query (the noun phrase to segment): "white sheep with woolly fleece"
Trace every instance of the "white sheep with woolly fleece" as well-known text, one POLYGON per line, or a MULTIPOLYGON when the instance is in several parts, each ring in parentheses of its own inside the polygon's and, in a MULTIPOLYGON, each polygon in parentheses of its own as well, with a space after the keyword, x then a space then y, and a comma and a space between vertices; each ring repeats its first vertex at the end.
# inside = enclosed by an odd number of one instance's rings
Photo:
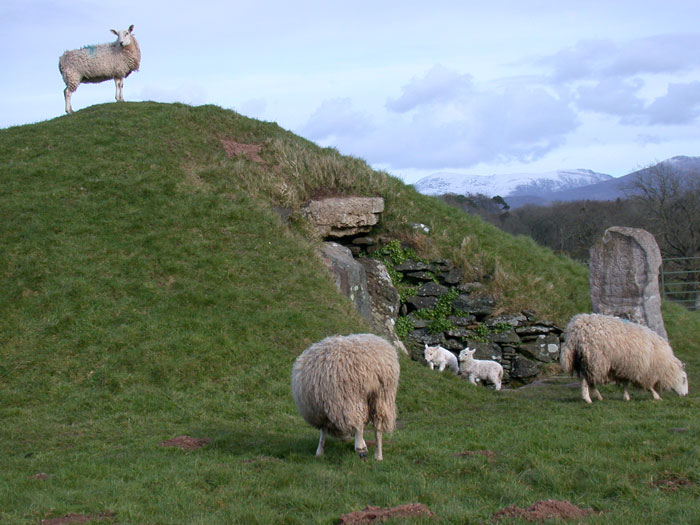
POLYGON ((141 57, 140 49, 138 43, 133 35, 134 26, 132 25, 126 30, 111 30, 117 37, 116 41, 104 44, 87 46, 79 49, 66 51, 59 59, 59 69, 66 86, 64 90, 65 108, 66 113, 72 113, 71 96, 81 83, 99 83, 107 80, 114 79, 116 88, 115 100, 123 102, 123 81, 131 72, 139 69, 141 57))
POLYGON ((424 357, 432 371, 436 365, 441 373, 447 366, 456 376, 459 372, 459 367, 456 356, 448 350, 440 346, 432 347, 425 344, 424 353, 424 357))
POLYGON ((498 362, 490 360, 482 360, 474 359, 475 349, 472 350, 467 347, 460 352, 459 357, 459 362, 461 374, 466 377, 471 383, 476 385, 477 379, 481 381, 487 381, 495 386, 495 390, 501 390, 503 374, 503 367, 498 362))
POLYGON ((636 386, 651 391, 654 400, 661 399, 657 391, 674 390, 680 397, 688 394, 688 380, 683 363, 674 356, 672 349, 666 340, 647 327, 611 316, 596 314, 580 314, 572 317, 565 330, 565 342, 560 358, 560 364, 565 372, 570 373, 576 372, 581 379, 581 393, 584 401, 591 403, 589 386, 598 401, 603 399, 596 386, 614 381, 624 385, 623 399, 629 402, 628 383, 636 386))
POLYGON ((394 431, 396 415, 395 401, 399 378, 400 368, 396 351, 392 345, 382 338, 372 334, 353 334, 346 336, 331 336, 311 345, 296 360, 292 368, 291 383, 293 397, 297 407, 304 420, 321 431, 316 456, 321 456, 324 450, 326 434, 345 439, 354 435, 356 452, 364 459, 367 455, 367 446, 363 438, 364 426, 370 422, 374 425, 376 437, 375 459, 382 461, 382 433, 394 431))

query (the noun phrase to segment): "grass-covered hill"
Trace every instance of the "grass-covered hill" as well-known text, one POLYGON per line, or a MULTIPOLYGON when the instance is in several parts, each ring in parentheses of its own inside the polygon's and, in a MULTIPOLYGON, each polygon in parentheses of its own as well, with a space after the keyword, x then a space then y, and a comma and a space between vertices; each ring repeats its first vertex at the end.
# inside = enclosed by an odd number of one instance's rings
POLYGON ((328 335, 369 329, 333 286, 316 252, 318 244, 298 213, 309 197, 329 195, 383 196, 387 206, 378 232, 411 244, 422 256, 449 258, 464 269, 467 278, 484 280, 505 312, 526 308, 563 323, 571 314, 589 309, 586 269, 521 237, 516 238, 414 190, 389 175, 371 170, 364 162, 315 145, 276 126, 210 106, 128 103, 96 106, 46 122, 0 131, 0 523, 30 523, 77 514, 116 523, 331 523, 342 514, 366 507, 423 503, 445 522, 486 522, 498 510, 510 504, 526 507, 538 500, 563 499, 604 512, 586 519, 602 523, 645 522, 650 515, 681 523, 700 513, 695 379, 699 365, 700 319, 675 307, 665 310, 668 331, 678 355, 689 365, 691 396, 681 400, 668 392, 659 404, 640 392, 627 405, 613 386, 603 390, 606 402, 584 407, 576 390, 562 385, 498 393, 435 373, 402 356, 398 430, 385 445, 385 462, 360 461, 347 443, 329 442, 325 458, 313 458, 317 435, 297 414, 288 388, 292 361, 307 345, 328 335), (158 444, 181 435, 209 440, 203 448, 187 451, 158 444), (410 223, 428 224, 431 234, 417 233, 410 223), (282 220, 278 209, 291 210, 291 221, 282 220))

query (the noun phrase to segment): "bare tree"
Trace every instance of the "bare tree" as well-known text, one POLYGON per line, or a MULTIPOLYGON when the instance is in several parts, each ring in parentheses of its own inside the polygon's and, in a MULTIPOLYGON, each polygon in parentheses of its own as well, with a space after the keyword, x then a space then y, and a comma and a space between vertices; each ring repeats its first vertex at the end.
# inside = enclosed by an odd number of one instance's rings
POLYGON ((654 234, 659 242, 663 254, 668 257, 695 257, 700 255, 700 173, 682 174, 676 171, 671 163, 660 163, 641 171, 631 185, 632 198, 640 202, 649 215, 654 234))
POLYGON ((631 186, 632 198, 640 202, 649 215, 650 225, 648 229, 654 234, 664 257, 676 259, 666 263, 667 270, 676 271, 676 279, 681 282, 679 287, 666 292, 675 292, 677 298, 686 302, 700 302, 700 291, 697 284, 700 277, 700 214, 700 172, 677 172, 671 163, 660 163, 641 171, 631 186))

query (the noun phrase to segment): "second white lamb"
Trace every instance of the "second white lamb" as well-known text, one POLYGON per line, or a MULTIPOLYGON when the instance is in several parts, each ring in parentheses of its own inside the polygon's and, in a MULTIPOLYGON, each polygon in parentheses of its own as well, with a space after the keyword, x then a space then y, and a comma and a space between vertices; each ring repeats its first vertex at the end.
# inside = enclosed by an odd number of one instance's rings
POLYGON ((502 385, 503 372, 503 368, 498 362, 490 360, 480 360, 472 358, 477 349, 471 350, 467 347, 459 353, 459 361, 460 373, 468 379, 473 384, 477 384, 477 380, 486 381, 493 384, 496 390, 500 390, 502 385))

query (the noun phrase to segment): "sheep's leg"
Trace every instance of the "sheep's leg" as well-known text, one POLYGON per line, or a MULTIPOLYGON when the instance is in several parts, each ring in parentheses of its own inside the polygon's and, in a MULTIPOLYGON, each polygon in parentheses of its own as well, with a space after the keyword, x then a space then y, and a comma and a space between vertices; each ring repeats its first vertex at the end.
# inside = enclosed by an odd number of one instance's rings
POLYGON ((628 385, 627 381, 622 383, 623 387, 623 400, 626 401, 630 401, 630 396, 628 390, 628 385))
POLYGON ((597 388, 598 387, 592 386, 591 389, 595 397, 600 401, 604 400, 603 399, 602 395, 600 393, 597 388))
POLYGON ((383 460, 382 449, 382 432, 378 430, 375 429, 376 443, 374 458, 378 461, 382 461, 383 460))
POLYGON ((320 436, 318 446, 316 452, 316 457, 322 456, 324 452, 326 433, 325 429, 321 428, 320 431, 320 436))
POLYGON ((477 383, 475 375, 471 374, 469 374, 468 378, 469 382, 473 384, 473 385, 477 385, 477 383))
POLYGON ((364 440, 363 435, 363 427, 358 427, 360 428, 355 429, 355 450, 363 460, 367 457, 368 451, 367 446, 364 440))
POLYGON ((655 391, 653 387, 651 387, 650 390, 652 394, 654 400, 660 400, 662 399, 659 394, 655 391))
POLYGON ((439 370, 440 372, 444 371, 446 365, 445 363, 441 363, 439 366, 439 370))
POLYGON ((428 362, 430 370, 434 370, 434 363, 432 362, 428 362))
POLYGON ((589 386, 587 380, 584 378, 582 378, 581 385, 581 392, 582 398, 586 403, 591 404, 592 402, 589 392, 589 386))
POLYGON ((115 99, 117 101, 123 101, 123 78, 114 78, 116 90, 115 99))
POLYGON ((71 104, 71 98, 72 92, 68 86, 64 90, 65 108, 65 112, 68 114, 74 113, 71 104))
POLYGON ((498 378, 496 378, 494 382, 495 386, 495 390, 497 391, 501 390, 501 380, 498 378))

